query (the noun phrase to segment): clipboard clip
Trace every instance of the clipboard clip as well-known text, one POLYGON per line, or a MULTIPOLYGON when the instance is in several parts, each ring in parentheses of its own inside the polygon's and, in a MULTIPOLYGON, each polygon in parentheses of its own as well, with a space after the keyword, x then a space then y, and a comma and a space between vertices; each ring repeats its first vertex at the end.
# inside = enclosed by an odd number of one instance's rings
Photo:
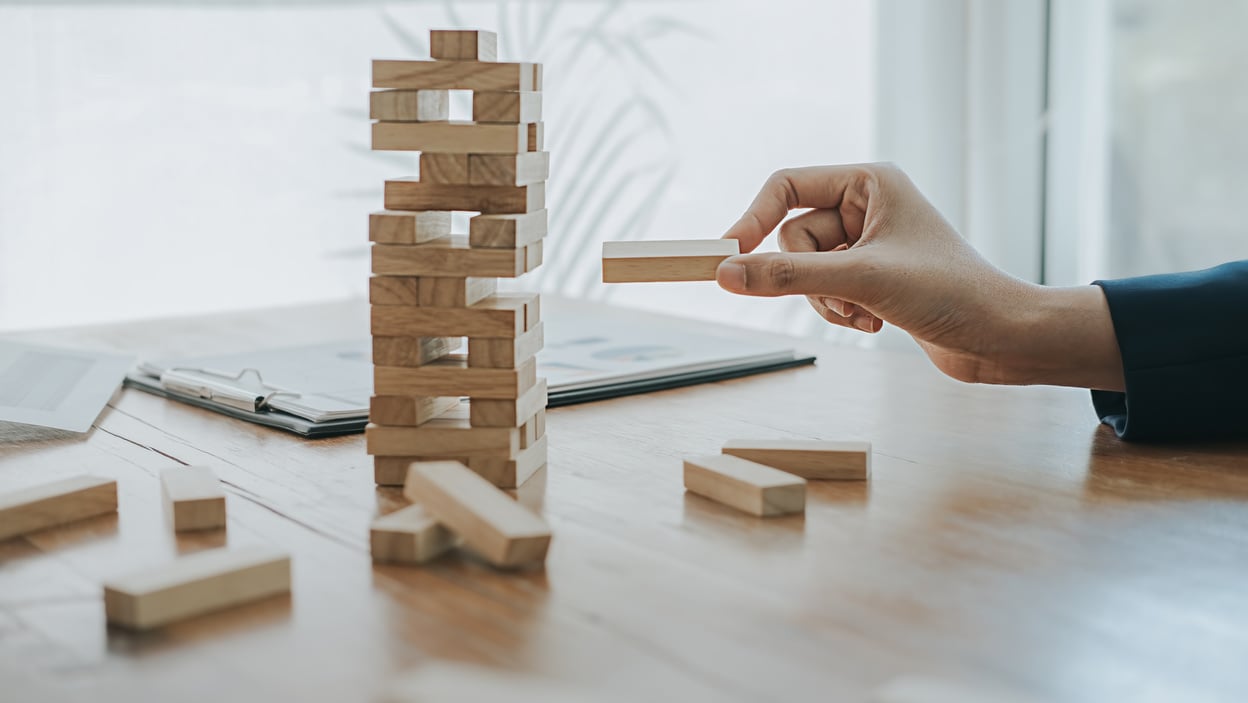
POLYGON ((229 407, 255 413, 267 411, 272 400, 279 396, 298 398, 300 394, 279 389, 265 384, 259 370, 252 368, 244 369, 236 374, 201 368, 173 368, 160 373, 160 384, 167 391, 191 396, 229 407))

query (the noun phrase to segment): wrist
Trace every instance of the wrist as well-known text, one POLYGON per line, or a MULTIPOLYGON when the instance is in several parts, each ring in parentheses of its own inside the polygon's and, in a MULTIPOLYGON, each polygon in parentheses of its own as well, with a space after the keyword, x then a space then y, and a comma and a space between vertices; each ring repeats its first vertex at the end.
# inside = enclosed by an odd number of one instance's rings
POLYGON ((1012 372, 1012 383, 1054 385, 1120 391, 1125 389, 1121 357, 1107 301, 1099 286, 1090 285, 1066 288, 1031 286, 1024 312, 1015 319, 1013 337, 1019 342, 1012 372))

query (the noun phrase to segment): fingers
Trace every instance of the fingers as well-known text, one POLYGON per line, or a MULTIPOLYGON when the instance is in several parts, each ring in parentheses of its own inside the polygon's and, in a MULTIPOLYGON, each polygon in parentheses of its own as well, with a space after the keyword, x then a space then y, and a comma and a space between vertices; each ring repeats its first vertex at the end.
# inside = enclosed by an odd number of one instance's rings
POLYGON ((801 252, 832 251, 848 247, 850 243, 842 223, 840 212, 834 209, 815 209, 787 220, 781 224, 779 232, 779 246, 782 251, 801 252))
POLYGON ((860 330, 869 333, 874 333, 882 329, 883 321, 858 307, 851 304, 846 304, 851 310, 858 311, 848 315, 842 315, 823 303, 830 299, 807 296, 808 301, 818 314, 826 321, 833 325, 860 330))
POLYGON ((717 272, 717 282, 726 290, 743 295, 772 296, 795 294, 814 295, 857 300, 859 271, 864 256, 857 249, 838 252, 802 253, 771 253, 731 256, 719 265, 717 272))
POLYGON ((866 201, 875 179, 869 166, 818 166, 777 171, 770 177, 743 216, 729 229, 724 238, 740 239, 742 252, 753 251, 785 217, 790 210, 797 208, 834 209, 840 207, 846 196, 847 190, 855 190, 856 200, 866 201))

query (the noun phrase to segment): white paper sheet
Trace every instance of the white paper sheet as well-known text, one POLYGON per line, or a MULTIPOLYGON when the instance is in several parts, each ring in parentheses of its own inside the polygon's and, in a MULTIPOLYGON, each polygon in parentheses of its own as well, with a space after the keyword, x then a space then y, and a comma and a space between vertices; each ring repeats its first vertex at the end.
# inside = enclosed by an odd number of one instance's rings
POLYGON ((129 356, 20 343, 0 339, 0 421, 55 428, 81 433, 88 431, 135 361, 129 356))

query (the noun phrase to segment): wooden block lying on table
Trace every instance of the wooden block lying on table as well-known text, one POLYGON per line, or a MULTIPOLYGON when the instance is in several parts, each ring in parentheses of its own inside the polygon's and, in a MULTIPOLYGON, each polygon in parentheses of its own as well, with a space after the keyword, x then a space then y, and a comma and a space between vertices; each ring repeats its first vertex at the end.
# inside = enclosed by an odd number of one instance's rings
POLYGON ((412 179, 395 179, 384 182, 384 206, 390 210, 434 210, 471 211, 488 214, 527 213, 545 208, 545 188, 543 182, 522 186, 464 186, 422 182, 412 179))
POLYGON ((430 30, 430 56, 436 60, 459 60, 492 62, 497 60, 497 33, 480 30, 430 30))
POLYGON ((373 336, 372 341, 372 357, 374 365, 389 366, 417 367, 445 357, 459 347, 461 343, 458 334, 445 337, 425 337, 417 335, 401 335, 399 336, 373 336))
POLYGON ((376 120, 399 122, 445 121, 449 119, 449 93, 445 90, 383 90, 370 93, 370 118, 376 120))
POLYGON ((449 358, 418 367, 374 367, 374 391, 380 395, 402 395, 440 397, 452 397, 463 395, 475 398, 494 399, 517 399, 536 385, 536 359, 532 359, 515 369, 473 368, 468 367, 465 359, 449 358))
POLYGON ((469 183, 469 155, 462 153, 444 153, 422 152, 419 158, 419 182, 438 184, 465 185, 469 183))
POLYGON ((443 415, 459 406, 460 402, 458 395, 446 397, 419 397, 395 395, 373 395, 370 400, 369 421, 375 424, 393 426, 418 426, 443 415))
POLYGON ((804 512, 806 480, 774 468, 729 455, 713 455, 685 459, 684 464, 684 484, 687 490, 720 503, 757 516, 770 516, 804 512))
POLYGON ((478 368, 514 368, 536 355, 544 346, 544 323, 539 322, 521 335, 513 339, 472 337, 468 339, 468 366, 478 368))
POLYGON ((368 453, 373 456, 462 458, 483 457, 514 459, 519 453, 519 428, 472 428, 467 419, 444 417, 439 417, 415 428, 368 425, 365 434, 368 453))
POLYGON ((182 557, 171 563, 142 571, 105 583, 104 590, 106 618, 109 623, 133 629, 146 630, 195 616, 239 605, 290 591, 290 559, 288 555, 267 547, 247 547, 236 549, 214 549, 182 557))
POLYGON ((869 442, 846 441, 795 440, 734 440, 724 444, 723 453, 769 466, 808 479, 839 480, 864 480, 869 477, 871 446, 869 442))
POLYGON ((373 561, 380 563, 423 564, 453 548, 457 540, 453 534, 444 527, 421 505, 413 504, 375 519, 370 526, 370 550, 373 561))
POLYGON ((542 119, 542 96, 540 92, 488 91, 478 91, 473 93, 473 121, 481 123, 510 123, 514 124, 539 123, 542 119))
MULTIPOLYGON (((540 321, 540 295, 533 294, 499 293, 464 308, 385 306, 374 306, 371 310, 371 331, 375 338, 380 337, 419 337, 427 335, 442 337, 460 337, 517 338, 540 321)), ((378 344, 374 341, 375 358, 378 344)), ((415 364, 402 364, 409 367, 415 364)))
POLYGON ((511 567, 545 559, 551 536, 549 528, 543 520, 463 464, 456 462, 417 462, 410 467, 404 493, 408 499, 421 504, 444 525, 461 538, 468 547, 494 565, 502 567, 511 567))
POLYGON ((541 133, 532 131, 531 125, 519 125, 492 123, 479 123, 460 121, 440 122, 375 122, 372 126, 372 150, 413 151, 462 154, 466 153, 511 154, 541 150, 541 133))
POLYGON ((517 488, 523 484, 547 463, 547 442, 545 437, 540 437, 536 442, 526 448, 521 449, 515 459, 490 458, 486 457, 468 458, 465 462, 473 472, 478 474, 494 485, 501 488, 517 488))
POLYGON ((548 232, 547 209, 540 209, 529 213, 478 215, 470 219, 469 245, 473 247, 512 249, 521 248, 541 240, 548 232))
POLYGON ((99 515, 115 512, 117 508, 117 488, 114 480, 92 476, 80 475, 0 495, 0 540, 99 515))
POLYGON ((372 273, 388 276, 472 277, 515 277, 524 274, 527 261, 525 250, 471 248, 465 236, 453 236, 448 238, 418 245, 392 245, 376 244, 372 246, 372 273))
POLYGON ((422 307, 453 307, 460 308, 475 304, 497 293, 497 280, 493 278, 466 277, 462 278, 430 277, 421 277, 419 285, 419 302, 422 307))
MULTIPOLYGON (((474 396, 470 393, 466 393, 469 397, 470 421, 473 426, 519 427, 545 407, 547 402, 547 383, 545 378, 537 380, 533 387, 525 391, 517 399, 500 400, 474 396)), ((500 369, 487 369, 492 371, 500 369)))
POLYGON ((370 241, 382 244, 418 244, 448 237, 451 232, 451 213, 447 211, 387 211, 370 213, 369 226, 370 241))
POLYGON ((708 239, 702 240, 634 241, 612 241, 603 243, 602 282, 647 282, 716 280, 716 268, 725 259, 739 253, 739 242, 734 239, 708 239))
POLYGON ((533 91, 541 89, 541 66, 530 63, 505 63, 462 61, 452 61, 373 60, 372 66, 373 88, 419 89, 430 90, 438 89, 484 91, 533 91))
POLYGON ((215 473, 208 467, 174 467, 163 470, 160 476, 166 509, 171 515, 175 532, 222 528, 226 526, 226 496, 215 473))

